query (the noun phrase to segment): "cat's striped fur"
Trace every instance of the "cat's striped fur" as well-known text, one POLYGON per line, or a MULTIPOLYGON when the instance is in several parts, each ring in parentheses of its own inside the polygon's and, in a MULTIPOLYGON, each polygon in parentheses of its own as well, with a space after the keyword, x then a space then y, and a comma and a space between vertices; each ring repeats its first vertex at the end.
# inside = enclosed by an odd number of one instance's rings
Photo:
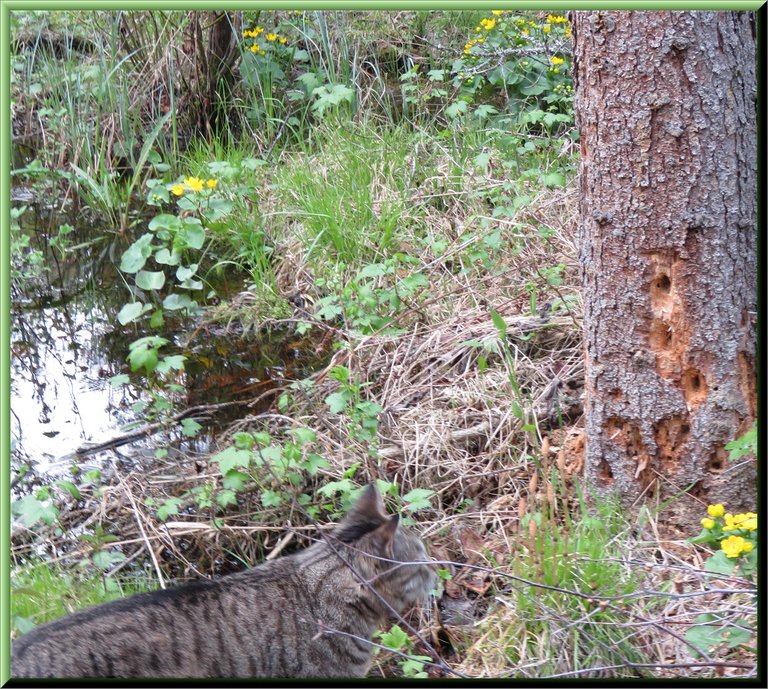
POLYGON ((428 564, 397 565, 398 562, 426 562, 428 558, 422 542, 398 523, 398 517, 386 517, 379 492, 370 485, 339 527, 327 538, 300 552, 271 561, 244 572, 162 591, 137 595, 80 612, 42 626, 12 642, 11 673, 12 677, 364 677, 373 653, 367 641, 391 613, 386 604, 398 612, 425 599, 436 583, 436 574, 428 564))

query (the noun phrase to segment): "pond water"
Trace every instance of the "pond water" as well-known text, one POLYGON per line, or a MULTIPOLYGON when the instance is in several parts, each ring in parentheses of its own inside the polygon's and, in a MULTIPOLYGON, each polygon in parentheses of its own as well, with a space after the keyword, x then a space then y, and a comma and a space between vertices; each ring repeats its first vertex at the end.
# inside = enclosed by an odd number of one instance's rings
MULTIPOLYGON (((131 374, 131 383, 117 388, 110 385, 110 377, 130 371, 126 359, 131 341, 148 334, 158 334, 171 341, 162 353, 186 355, 185 372, 179 381, 185 389, 176 399, 178 412, 189 406, 253 399, 289 379, 300 378, 324 364, 328 355, 317 350, 312 336, 301 339, 287 329, 243 337, 222 326, 168 320, 163 332, 146 333, 134 325, 121 326, 115 317, 128 296, 110 257, 121 253, 108 247, 115 235, 107 229, 68 219, 73 228, 67 237, 68 247, 87 245, 75 250, 63 250, 50 240, 67 220, 33 202, 31 195, 17 192, 16 208, 20 199, 27 204, 18 232, 30 236, 29 247, 12 249, 11 348, 11 431, 14 474, 24 463, 36 473, 53 478, 65 474, 74 462, 82 467, 99 461, 98 455, 82 457, 73 454, 85 444, 104 442, 119 437, 126 426, 142 422, 132 406, 147 395, 142 376, 131 374)), ((205 430, 195 439, 176 442, 176 448, 205 452, 216 432, 239 416, 266 410, 272 398, 259 408, 236 404, 203 425, 205 430)), ((121 450, 124 455, 148 445, 148 441, 137 441, 121 450)), ((235 289, 243 288, 239 277, 235 289)))

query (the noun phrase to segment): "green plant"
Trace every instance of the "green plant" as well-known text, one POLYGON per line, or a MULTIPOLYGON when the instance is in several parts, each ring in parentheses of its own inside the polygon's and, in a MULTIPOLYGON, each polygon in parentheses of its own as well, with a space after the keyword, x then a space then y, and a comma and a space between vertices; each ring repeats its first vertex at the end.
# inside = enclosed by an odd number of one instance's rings
MULTIPOLYGON (((462 57, 453 64, 454 84, 458 89, 457 100, 446 111, 449 116, 455 117, 469 113, 468 104, 478 97, 487 98, 496 90, 503 92, 507 100, 507 108, 510 113, 518 115, 518 122, 524 126, 543 127, 549 132, 558 124, 572 125, 572 82, 570 74, 570 24, 564 16, 548 14, 546 20, 528 15, 498 10, 492 12, 492 16, 483 18, 464 47, 462 57)), ((485 118, 498 112, 495 107, 484 102, 472 112, 475 117, 485 118)))
POLYGON ((372 400, 362 399, 362 391, 366 384, 361 383, 357 375, 353 376, 348 368, 343 366, 336 366, 329 372, 329 377, 339 382, 339 390, 325 397, 325 402, 331 414, 337 414, 348 419, 348 427, 350 435, 356 440, 366 445, 368 453, 375 456, 378 448, 378 414, 382 411, 382 407, 372 400))
MULTIPOLYGON (((421 679, 429 677, 424 668, 424 662, 431 662, 432 658, 429 656, 413 654, 413 643, 410 637, 397 625, 393 625, 387 632, 378 632, 378 637, 382 645, 395 652, 400 656, 399 664, 404 677, 421 679)), ((376 649, 376 653, 381 649, 376 649)))
MULTIPOLYGON (((132 406, 134 412, 142 415, 149 420, 170 422, 174 407, 174 396, 184 392, 185 388, 176 381, 177 374, 184 370, 185 356, 180 354, 170 355, 160 355, 160 349, 169 343, 168 339, 157 336, 146 336, 129 343, 128 361, 133 374, 142 370, 146 378, 146 383, 149 400, 141 399, 132 406)), ((128 383, 130 379, 127 374, 119 374, 109 379, 111 386, 117 388, 128 383)), ((200 426, 187 420, 186 424, 182 423, 182 431, 184 435, 196 434, 200 426)), ((125 425, 124 430, 142 424, 141 420, 125 425)), ((158 457, 165 456, 162 448, 155 452, 158 457)))
POLYGON ((10 577, 11 591, 10 604, 11 629, 18 635, 28 632, 36 626, 60 617, 77 609, 88 607, 151 589, 152 583, 143 571, 138 575, 121 577, 105 575, 102 567, 93 568, 86 560, 73 569, 34 560, 12 569, 10 577))
POLYGON ((353 335, 365 335, 382 331, 388 334, 397 334, 399 330, 391 326, 396 316, 407 306, 413 304, 413 300, 426 294, 425 290, 429 285, 429 279, 422 273, 408 267, 420 264, 415 257, 399 253, 379 263, 366 264, 349 283, 340 291, 318 300, 315 305, 316 315, 325 320, 332 321, 339 317, 344 317, 353 335))
POLYGON ((734 574, 737 568, 743 577, 753 577, 757 567, 758 548, 757 527, 757 515, 753 512, 735 514, 727 513, 723 504, 714 504, 707 507, 708 516, 701 519, 702 533, 688 541, 693 543, 706 544, 718 550, 706 560, 705 566, 706 570, 728 575, 734 574))

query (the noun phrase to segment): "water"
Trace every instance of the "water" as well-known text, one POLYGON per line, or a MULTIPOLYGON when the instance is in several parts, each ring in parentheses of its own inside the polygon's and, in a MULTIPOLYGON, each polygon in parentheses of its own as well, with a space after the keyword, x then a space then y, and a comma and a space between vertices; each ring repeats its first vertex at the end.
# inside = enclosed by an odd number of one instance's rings
POLYGON ((84 304, 73 303, 35 309, 13 310, 11 336, 11 434, 16 456, 42 473, 60 474, 70 465, 72 452, 85 443, 106 440, 118 433, 120 427, 135 419, 130 407, 140 394, 131 385, 116 389, 109 385, 108 378, 120 372, 122 365, 118 353, 111 351, 109 334, 113 329, 105 311, 97 306, 87 309, 84 304))
MULTIPOLYGON (((98 456, 75 456, 75 451, 85 445, 119 438, 125 425, 143 422, 131 407, 140 399, 148 399, 146 379, 140 374, 131 374, 126 360, 131 342, 147 334, 159 334, 170 341, 161 351, 161 355, 184 354, 186 369, 178 381, 185 389, 174 396, 174 412, 193 406, 263 397, 259 406, 233 405, 204 424, 204 431, 193 441, 159 437, 136 441, 120 450, 129 456, 139 450, 145 459, 153 443, 167 444, 183 451, 206 452, 217 431, 241 416, 267 410, 276 396, 263 394, 290 380, 302 378, 327 363, 329 353, 316 345, 323 337, 310 334, 300 337, 289 330, 276 330, 239 338, 236 328, 168 318, 163 332, 150 332, 134 324, 120 326, 115 317, 128 295, 108 258, 110 235, 105 229, 87 227, 74 230, 72 243, 87 244, 100 236, 103 240, 83 250, 69 252, 51 249, 48 239, 59 223, 51 221, 49 213, 29 212, 33 222, 24 230, 33 236, 29 251, 40 250, 46 269, 37 269, 37 274, 13 280, 11 316, 11 428, 14 469, 25 463, 37 473, 60 478, 74 462, 80 466, 99 461, 98 456), (130 373, 130 383, 115 389, 108 380, 119 373, 130 373)), ((13 269, 26 270, 23 262, 13 269)))

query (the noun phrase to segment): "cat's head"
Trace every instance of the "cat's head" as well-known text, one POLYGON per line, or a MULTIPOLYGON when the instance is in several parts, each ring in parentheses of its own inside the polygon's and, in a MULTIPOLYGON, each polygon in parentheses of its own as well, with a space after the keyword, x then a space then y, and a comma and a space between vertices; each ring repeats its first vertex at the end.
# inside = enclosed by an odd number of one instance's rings
POLYGON ((347 546, 343 551, 357 572, 398 612, 414 604, 423 603, 437 584, 437 577, 422 541, 412 532, 400 524, 399 517, 386 515, 382 498, 375 484, 370 484, 333 534, 334 538, 347 546))

